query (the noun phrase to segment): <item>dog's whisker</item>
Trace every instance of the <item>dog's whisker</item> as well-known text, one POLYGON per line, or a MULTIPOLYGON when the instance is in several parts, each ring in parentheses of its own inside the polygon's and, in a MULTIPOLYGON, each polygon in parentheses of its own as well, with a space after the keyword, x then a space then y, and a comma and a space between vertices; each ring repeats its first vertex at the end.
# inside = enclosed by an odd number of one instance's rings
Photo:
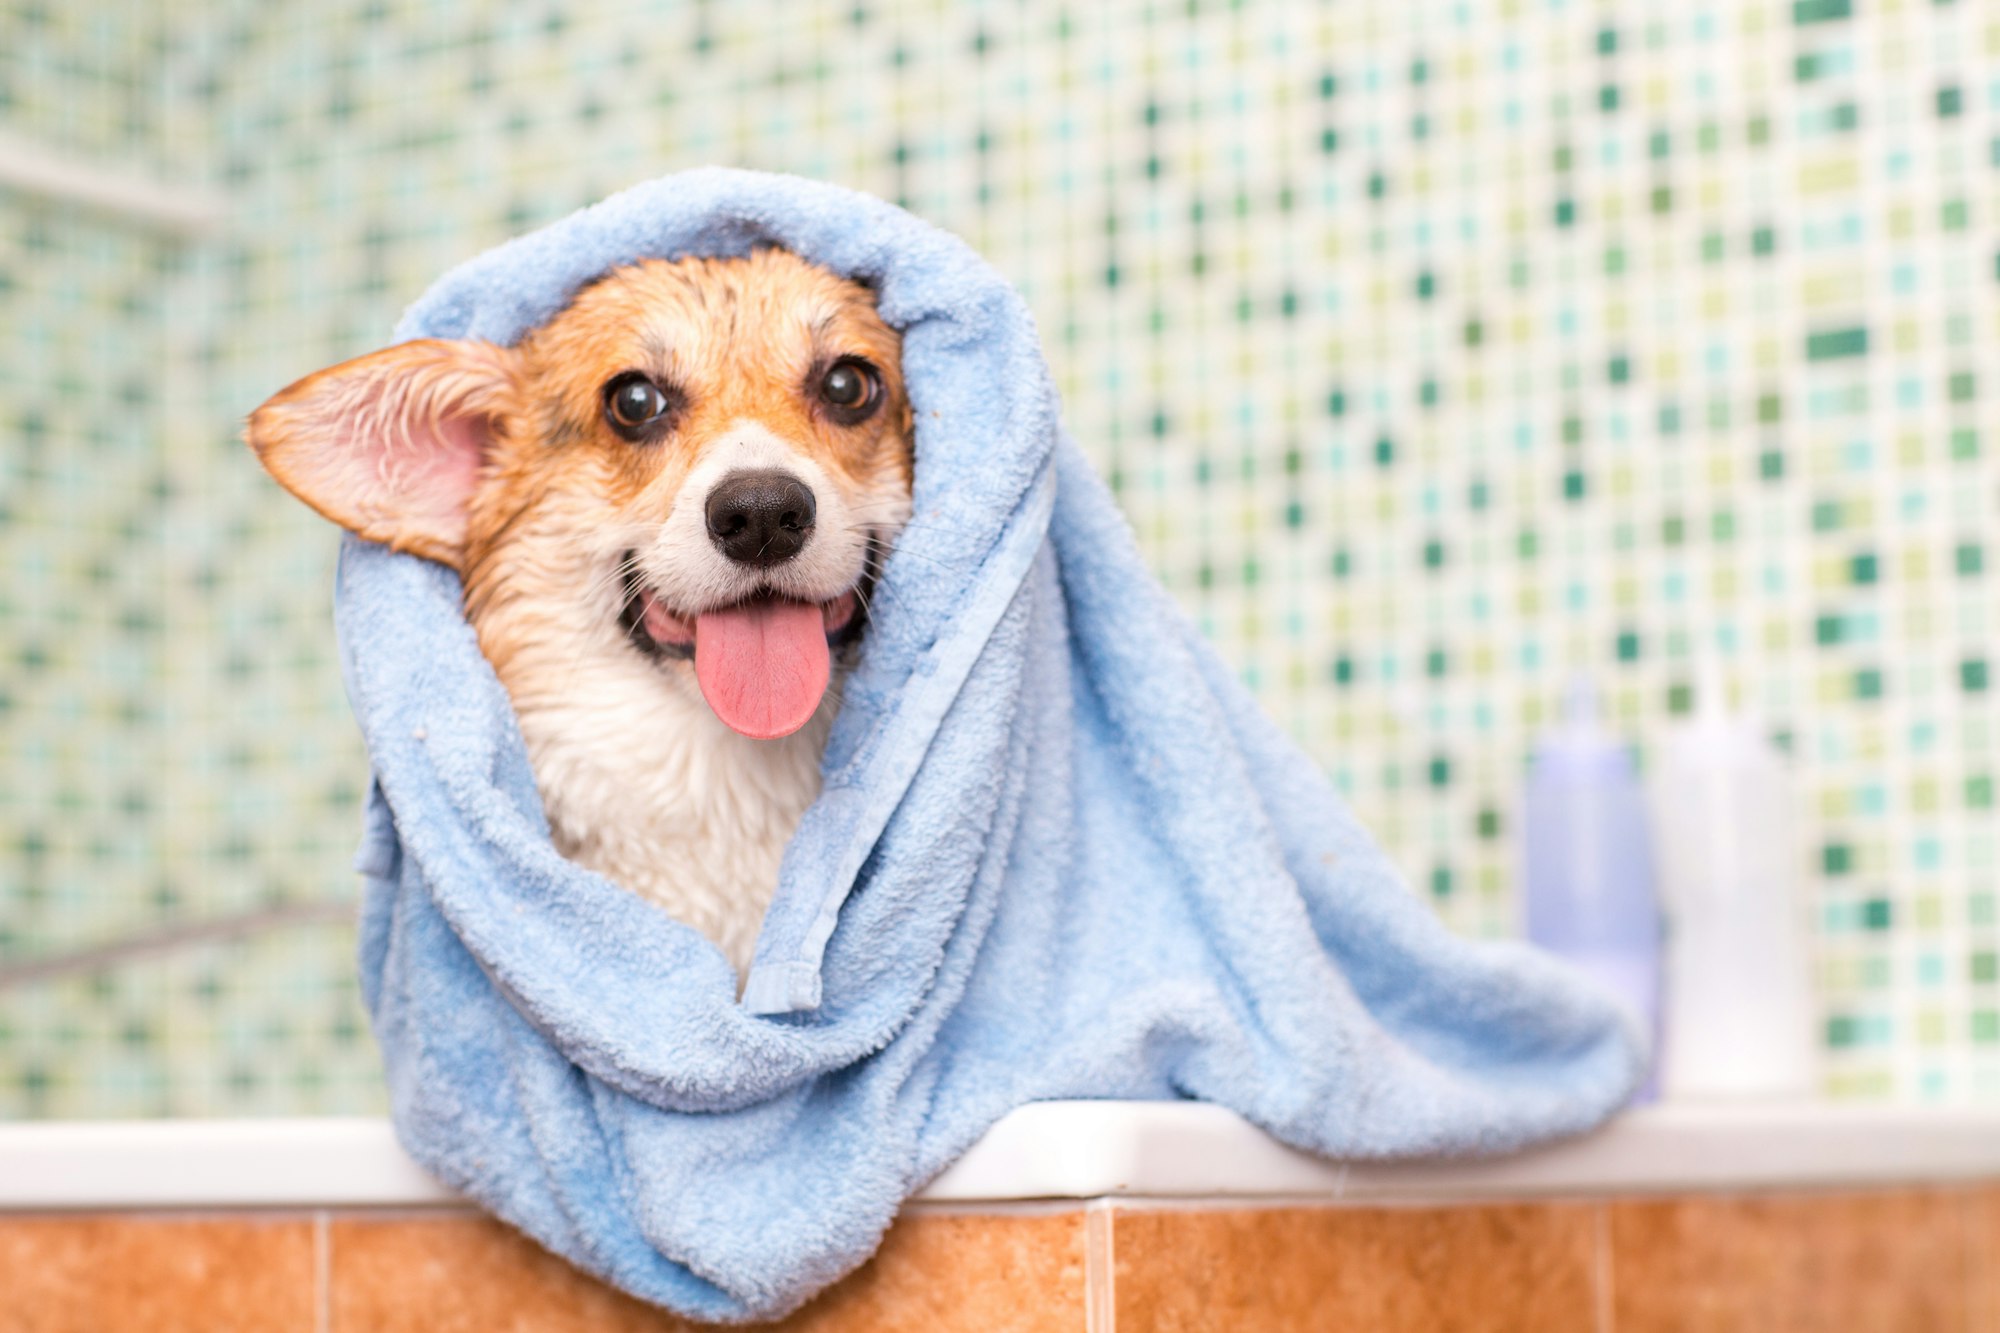
MULTIPOLYGON (((585 585, 581 598, 587 604, 600 600, 608 593, 616 592, 618 606, 624 603, 624 586, 629 575, 641 573, 641 565, 636 551, 631 551, 609 566, 592 575, 585 585)), ((561 669, 559 693, 568 693, 596 650, 593 644, 581 641, 561 669)))

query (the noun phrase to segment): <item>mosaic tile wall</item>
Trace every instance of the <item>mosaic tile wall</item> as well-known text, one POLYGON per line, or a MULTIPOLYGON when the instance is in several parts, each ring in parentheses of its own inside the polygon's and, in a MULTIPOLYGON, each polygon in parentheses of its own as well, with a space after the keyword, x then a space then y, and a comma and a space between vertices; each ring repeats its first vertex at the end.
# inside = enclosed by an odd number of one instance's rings
MULTIPOLYGON (((347 875, 361 765, 326 642, 322 537, 246 477, 197 312, 233 261, 113 218, 11 194, 0 198, 0 673, 0 1118, 350 1110, 380 1104, 379 1078, 350 974, 347 875), (210 929, 216 921, 257 927, 237 934, 210 929), (60 968, 79 956, 102 965, 60 968)), ((20 137, 166 177, 208 170, 205 111, 167 98, 163 70, 180 40, 165 6, 0 6, 0 127, 20 137)))
POLYGON ((193 248, 0 194, 0 540, 9 576, 0 595, 0 970, 110 947, 93 967, 0 987, 0 1116, 325 1112, 379 1107, 372 1052, 352 989, 346 860, 364 773, 329 651, 330 533, 261 478, 233 438, 242 413, 291 377, 380 344, 400 308, 449 263, 638 178, 710 160, 801 172, 880 192, 963 234, 1020 284, 1041 320, 1075 433, 1110 475, 1156 569, 1292 731, 1324 762, 1450 924, 1472 934, 1514 930, 1512 806, 1528 744, 1573 670, 1593 672, 1641 752, 1690 701, 1692 651, 1715 643, 1739 699, 1765 716, 1794 752, 1806 814, 1797 858, 1813 904, 1829 1094, 1945 1101, 2000 1098, 2000 924, 1996 923, 1994 604, 2000 310, 2000 13, 1967 0, 1684 0, 1680 3, 999 4, 211 3, 141 8, 0 4, 0 127, 214 183, 234 201, 228 234, 193 248), (194 943, 118 957, 164 930, 194 943), (218 919, 269 927, 210 939, 218 919))

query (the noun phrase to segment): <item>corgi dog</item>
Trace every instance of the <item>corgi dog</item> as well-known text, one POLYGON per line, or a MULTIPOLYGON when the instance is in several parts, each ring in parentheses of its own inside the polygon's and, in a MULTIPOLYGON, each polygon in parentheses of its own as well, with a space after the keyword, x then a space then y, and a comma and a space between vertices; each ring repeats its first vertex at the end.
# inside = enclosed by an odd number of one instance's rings
POLYGON ((465 615, 512 702, 558 850, 710 937, 743 976, 791 834, 818 791, 820 757, 839 695, 830 685, 855 652, 875 575, 910 514, 913 422, 900 371, 900 336, 879 317, 871 291, 779 249, 737 257, 639 261, 604 274, 511 348, 472 340, 413 340, 312 374, 274 395, 248 419, 247 440, 271 476, 321 514, 363 537, 449 565, 462 576, 465 615))

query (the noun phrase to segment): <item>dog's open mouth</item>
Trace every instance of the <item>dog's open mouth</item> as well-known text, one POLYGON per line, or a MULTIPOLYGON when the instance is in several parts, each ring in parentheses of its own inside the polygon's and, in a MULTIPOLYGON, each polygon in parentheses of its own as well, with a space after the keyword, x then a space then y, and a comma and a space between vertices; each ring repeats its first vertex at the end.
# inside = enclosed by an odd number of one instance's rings
POLYGON ((738 603, 688 616, 674 612, 629 572, 621 621, 636 645, 653 656, 693 658, 699 688, 710 707, 727 726, 752 739, 774 739, 796 732, 815 714, 830 681, 831 649, 859 632, 865 606, 860 584, 825 602, 813 603, 762 593, 738 603))

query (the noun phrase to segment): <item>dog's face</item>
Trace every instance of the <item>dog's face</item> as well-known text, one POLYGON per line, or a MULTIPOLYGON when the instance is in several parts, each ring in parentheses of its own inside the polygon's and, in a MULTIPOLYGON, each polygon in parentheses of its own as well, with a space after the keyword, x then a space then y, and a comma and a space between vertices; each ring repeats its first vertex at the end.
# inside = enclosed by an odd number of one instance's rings
POLYGON ((252 417, 248 437, 273 475, 324 514, 365 536, 452 564, 465 576, 467 612, 504 679, 511 660, 559 645, 563 652, 632 654, 674 688, 697 688, 724 723, 752 738, 785 736, 812 717, 828 684, 829 654, 860 631, 869 583, 909 510, 911 417, 900 374, 900 338, 880 320, 869 291, 779 250, 738 259, 645 261, 610 272, 515 347, 433 340, 405 344, 318 373, 279 393, 252 417))

